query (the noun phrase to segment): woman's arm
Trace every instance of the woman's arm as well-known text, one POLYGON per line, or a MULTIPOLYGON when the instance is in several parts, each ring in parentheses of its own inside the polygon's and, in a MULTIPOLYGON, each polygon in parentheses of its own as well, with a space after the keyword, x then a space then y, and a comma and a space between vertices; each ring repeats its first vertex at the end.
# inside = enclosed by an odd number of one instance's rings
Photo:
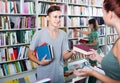
POLYGON ((85 45, 90 46, 96 46, 97 44, 97 40, 93 40, 93 43, 87 44, 85 45))
POLYGON ((96 71, 92 69, 87 67, 87 68, 75 70, 73 73, 78 76, 92 76, 96 77, 96 78, 104 83, 120 83, 120 81, 115 80, 107 76, 96 71))
POLYGON ((95 71, 93 71, 92 76, 96 77, 96 78, 104 83, 120 83, 120 81, 114 80, 113 79, 109 77, 99 73, 95 71))
POLYGON ((88 35, 91 33, 89 31, 79 30, 81 29, 77 30, 79 32, 83 34, 88 35))

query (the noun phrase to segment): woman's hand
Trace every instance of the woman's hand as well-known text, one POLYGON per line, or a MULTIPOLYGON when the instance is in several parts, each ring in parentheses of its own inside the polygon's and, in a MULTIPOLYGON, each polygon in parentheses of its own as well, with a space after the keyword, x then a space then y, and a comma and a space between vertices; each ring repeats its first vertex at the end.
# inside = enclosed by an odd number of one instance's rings
POLYGON ((97 60, 100 64, 102 60, 102 58, 97 52, 97 51, 98 50, 90 49, 93 53, 93 54, 88 56, 88 58, 92 60, 97 60))
POLYGON ((75 74, 77 76, 92 76, 92 74, 94 71, 94 70, 88 67, 84 67, 86 68, 75 70, 74 70, 73 74, 75 74))

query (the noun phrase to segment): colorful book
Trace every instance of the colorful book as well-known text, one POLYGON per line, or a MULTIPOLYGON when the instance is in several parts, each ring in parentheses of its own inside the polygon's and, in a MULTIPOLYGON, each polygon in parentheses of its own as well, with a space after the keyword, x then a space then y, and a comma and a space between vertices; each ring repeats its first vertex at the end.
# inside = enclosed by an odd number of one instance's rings
POLYGON ((43 43, 42 45, 36 48, 36 55, 39 61, 40 60, 41 61, 45 55, 47 55, 45 59, 47 60, 51 60, 54 59, 53 51, 52 46, 46 43, 43 43))
POLYGON ((73 45, 73 50, 81 53, 81 54, 88 55, 92 54, 92 51, 91 53, 90 49, 94 49, 82 43, 80 44, 73 45))

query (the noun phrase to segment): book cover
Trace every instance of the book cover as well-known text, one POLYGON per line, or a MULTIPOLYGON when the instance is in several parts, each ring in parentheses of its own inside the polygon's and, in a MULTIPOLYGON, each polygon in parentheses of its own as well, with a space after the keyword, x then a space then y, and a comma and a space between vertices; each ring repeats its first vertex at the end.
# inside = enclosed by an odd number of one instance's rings
POLYGON ((47 55, 45 59, 47 60, 51 60, 54 59, 52 46, 46 43, 45 43, 40 46, 36 48, 36 53, 38 60, 40 60, 41 61, 45 55, 47 55))
POLYGON ((92 54, 92 51, 91 53, 90 49, 94 49, 86 45, 81 43, 82 44, 79 44, 73 45, 73 50, 81 53, 81 54, 88 55, 92 54))
POLYGON ((85 68, 83 67, 89 64, 89 62, 85 59, 81 59, 83 60, 78 60, 68 63, 68 68, 69 70, 80 69, 85 68))

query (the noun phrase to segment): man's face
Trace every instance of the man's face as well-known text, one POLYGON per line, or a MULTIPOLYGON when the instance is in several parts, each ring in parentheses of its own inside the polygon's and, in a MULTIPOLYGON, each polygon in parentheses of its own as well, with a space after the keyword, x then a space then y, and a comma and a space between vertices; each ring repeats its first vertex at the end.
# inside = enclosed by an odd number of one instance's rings
POLYGON ((60 26, 60 22, 61 12, 59 11, 53 11, 55 12, 51 12, 48 16, 48 21, 49 25, 55 27, 59 27, 60 26))

